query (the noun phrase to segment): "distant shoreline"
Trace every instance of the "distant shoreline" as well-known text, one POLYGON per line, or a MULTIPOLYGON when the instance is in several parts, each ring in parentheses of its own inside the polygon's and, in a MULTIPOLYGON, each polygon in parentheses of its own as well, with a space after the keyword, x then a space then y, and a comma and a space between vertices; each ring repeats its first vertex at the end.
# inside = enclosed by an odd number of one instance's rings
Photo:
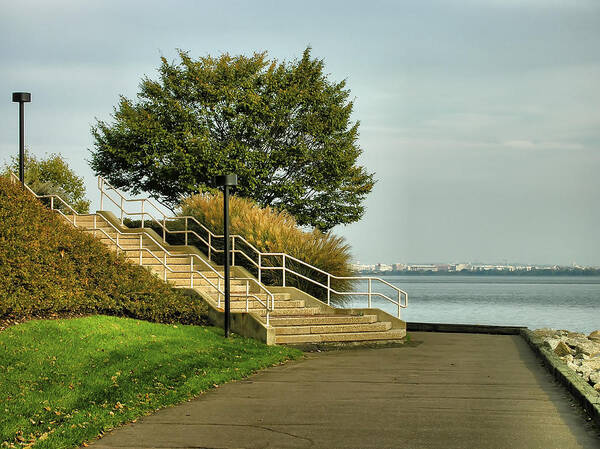
POLYGON ((549 277, 572 276, 583 276, 585 277, 592 276, 600 277, 600 269, 572 270, 537 270, 533 269, 528 271, 523 270, 515 271, 500 271, 496 270, 482 271, 469 271, 465 270, 459 271, 373 271, 359 271, 358 273, 362 275, 393 276, 545 276, 549 277))

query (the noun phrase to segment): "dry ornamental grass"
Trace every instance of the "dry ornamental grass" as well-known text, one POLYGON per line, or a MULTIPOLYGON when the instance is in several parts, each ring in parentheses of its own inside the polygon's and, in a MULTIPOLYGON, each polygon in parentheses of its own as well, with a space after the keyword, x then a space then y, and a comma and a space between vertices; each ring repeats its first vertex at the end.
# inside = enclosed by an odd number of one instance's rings
MULTIPOLYGON (((267 207, 263 209, 250 199, 234 196, 230 197, 230 233, 240 235, 261 252, 285 253, 331 274, 339 277, 355 275, 350 265, 351 257, 350 247, 342 237, 316 230, 304 230, 298 226, 294 218, 286 212, 267 207)), ((181 204, 181 214, 193 216, 215 233, 223 234, 223 194, 204 193, 187 198, 181 204)), ((293 275, 287 274, 286 285, 295 286, 320 299, 326 299, 326 290, 322 287, 293 275)), ((327 283, 327 277, 299 263, 290 260, 285 264, 292 269, 323 284, 327 283)), ((353 284, 348 280, 332 280, 332 287, 339 291, 348 291, 353 284)), ((266 276, 266 281, 276 285, 281 285, 281 270, 269 270, 270 276, 266 276)), ((278 255, 263 259, 263 263, 281 267, 282 261, 278 255)), ((336 303, 343 303, 345 297, 335 294, 331 299, 336 303)), ((252 252, 246 251, 250 255, 256 260, 252 252)))

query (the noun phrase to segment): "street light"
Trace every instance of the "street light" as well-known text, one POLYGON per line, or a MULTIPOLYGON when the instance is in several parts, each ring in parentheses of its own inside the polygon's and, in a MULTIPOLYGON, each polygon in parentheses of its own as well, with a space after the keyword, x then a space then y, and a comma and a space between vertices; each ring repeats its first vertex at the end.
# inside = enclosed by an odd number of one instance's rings
POLYGON ((20 181, 24 186, 24 161, 25 157, 24 146, 24 103, 31 102, 31 93, 23 92, 14 92, 12 95, 12 102, 19 102, 19 177, 20 181))
POLYGON ((228 338, 230 333, 230 250, 229 227, 229 188, 237 185, 237 175, 234 174, 215 176, 215 184, 218 186, 223 187, 224 197, 224 249, 225 257, 224 266, 225 288, 225 321, 224 325, 225 337, 228 338))

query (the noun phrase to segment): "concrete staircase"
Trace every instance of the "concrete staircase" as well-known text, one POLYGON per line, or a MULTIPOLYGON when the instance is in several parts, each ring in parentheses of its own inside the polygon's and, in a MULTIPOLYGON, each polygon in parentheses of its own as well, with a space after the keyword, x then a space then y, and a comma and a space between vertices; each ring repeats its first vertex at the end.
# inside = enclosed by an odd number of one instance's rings
MULTIPOLYGON (((406 322, 378 309, 341 309, 332 307, 293 287, 267 287, 274 300, 274 308, 270 312, 268 321, 266 305, 269 295, 247 271, 235 265, 232 269, 231 294, 232 330, 237 333, 258 338, 269 344, 314 344, 334 342, 400 341, 406 336, 406 322)), ((108 212, 100 212, 96 214, 71 216, 65 217, 77 227, 93 234, 109 247, 122 252, 131 262, 142 265, 175 287, 193 289, 209 304, 209 316, 214 323, 222 326, 224 299, 217 289, 223 290, 223 268, 207 260, 206 256, 195 247, 170 245, 153 231, 146 228, 131 229, 123 226, 115 216, 108 212)))

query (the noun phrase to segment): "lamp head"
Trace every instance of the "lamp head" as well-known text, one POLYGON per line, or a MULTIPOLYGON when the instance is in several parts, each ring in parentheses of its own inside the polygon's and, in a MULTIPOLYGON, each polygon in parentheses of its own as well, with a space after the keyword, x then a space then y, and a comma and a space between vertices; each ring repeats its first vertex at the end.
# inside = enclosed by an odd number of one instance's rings
POLYGON ((31 102, 31 93, 25 92, 14 92, 12 95, 12 101, 22 103, 27 102, 31 102))
POLYGON ((215 177, 214 180, 216 185, 219 186, 237 186, 237 175, 233 174, 229 174, 227 175, 220 175, 215 177))

